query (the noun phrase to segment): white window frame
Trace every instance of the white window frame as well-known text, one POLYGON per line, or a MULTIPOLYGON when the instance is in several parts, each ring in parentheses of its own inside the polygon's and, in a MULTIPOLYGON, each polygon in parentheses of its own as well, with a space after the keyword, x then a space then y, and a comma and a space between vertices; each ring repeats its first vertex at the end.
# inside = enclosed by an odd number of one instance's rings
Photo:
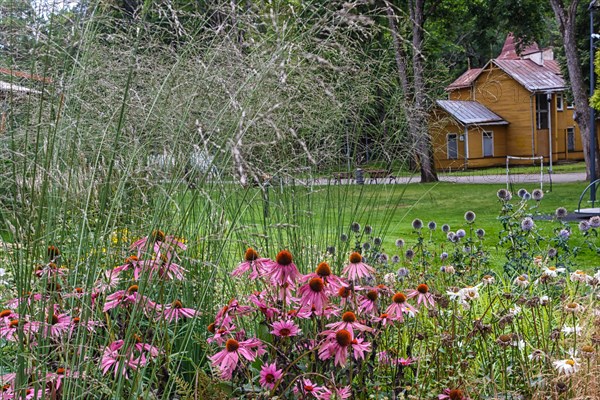
POLYGON ((494 135, 493 131, 482 131, 482 155, 484 158, 489 157, 494 157, 495 150, 494 147, 494 135), (491 139, 492 147, 492 154, 490 155, 485 155, 485 139, 487 133, 491 139))
POLYGON ((569 102, 571 103, 567 103, 567 109, 572 109, 576 108, 574 106, 574 102, 569 102))
POLYGON ((557 95, 556 93, 556 110, 559 111, 563 111, 564 109, 564 97, 562 93, 558 93, 557 95))
POLYGON ((459 134, 455 133, 449 133, 446 135, 447 155, 447 159, 451 160, 455 160, 459 159, 459 147, 458 149, 459 134), (452 158, 450 156, 450 146, 449 148, 450 140, 449 142, 450 136, 454 136, 455 137, 456 149, 456 157, 452 158))
POLYGON ((575 152, 576 146, 576 145, 575 126, 570 126, 566 128, 567 146, 567 152, 575 152), (573 137, 573 147, 571 150, 569 147, 569 133, 571 130, 573 137))

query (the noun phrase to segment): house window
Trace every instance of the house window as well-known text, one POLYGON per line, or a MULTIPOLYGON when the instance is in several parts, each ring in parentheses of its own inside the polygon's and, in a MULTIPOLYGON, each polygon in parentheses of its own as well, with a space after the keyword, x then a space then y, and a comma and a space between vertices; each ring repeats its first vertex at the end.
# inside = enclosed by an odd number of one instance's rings
POLYGON ((574 109, 574 105, 573 101, 569 101, 568 103, 567 101, 567 109, 574 109))
POLYGON ((458 159, 458 141, 457 134, 448 134, 447 137, 447 155, 448 159, 458 159))
POLYGON ((575 136, 574 127, 568 127, 567 130, 567 148, 569 152, 571 152, 575 151, 575 136))
POLYGON ((563 95, 564 94, 560 93, 556 95, 556 107, 557 111, 563 111, 564 103, 563 95))
POLYGON ((548 129, 548 102, 546 94, 536 94, 536 109, 537 125, 537 129, 548 129))
POLYGON ((489 131, 484 131, 483 133, 482 131, 483 152, 483 156, 486 157, 493 157, 493 132, 489 131))

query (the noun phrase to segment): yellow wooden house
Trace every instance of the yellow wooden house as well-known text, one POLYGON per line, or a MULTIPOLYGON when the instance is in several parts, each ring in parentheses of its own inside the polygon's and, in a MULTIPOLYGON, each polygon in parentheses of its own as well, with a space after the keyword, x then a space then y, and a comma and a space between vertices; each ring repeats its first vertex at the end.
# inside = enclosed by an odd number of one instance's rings
POLYGON ((462 169, 505 165, 506 156, 529 157, 544 157, 544 163, 548 163, 551 153, 553 162, 564 160, 583 160, 584 156, 579 130, 573 118, 575 110, 565 99, 567 85, 554 58, 552 49, 541 49, 535 44, 528 47, 519 55, 515 52, 515 39, 509 34, 499 56, 480 68, 470 68, 446 88, 448 100, 437 100, 430 121, 430 132, 434 149, 435 164, 437 169, 462 169))

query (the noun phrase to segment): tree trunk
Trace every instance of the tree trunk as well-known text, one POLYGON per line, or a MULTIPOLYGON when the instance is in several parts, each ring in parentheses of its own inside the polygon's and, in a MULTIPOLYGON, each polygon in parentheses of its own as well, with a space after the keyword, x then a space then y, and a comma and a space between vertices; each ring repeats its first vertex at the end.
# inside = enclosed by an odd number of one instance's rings
MULTIPOLYGON (((591 175, 590 164, 591 166, 590 153, 591 138, 589 94, 585 84, 581 70, 576 38, 576 14, 580 0, 572 0, 567 7, 562 0, 549 0, 556 18, 559 24, 559 28, 563 41, 570 84, 573 94, 576 111, 575 120, 579 127, 583 147, 587 179, 589 180, 591 175)), ((596 176, 600 176, 600 166, 598 162, 600 157, 597 148, 595 152, 596 162, 596 176)))
POLYGON ((424 0, 409 1, 409 11, 411 19, 412 33, 412 74, 409 71, 407 57, 400 40, 394 9, 390 1, 384 0, 385 6, 395 51, 395 57, 398 75, 402 88, 404 102, 407 110, 405 114, 407 119, 409 132, 415 147, 414 149, 421 173, 421 182, 434 182, 438 180, 433 161, 431 145, 431 139, 428 132, 426 106, 426 92, 424 78, 423 48, 424 34, 423 26, 424 18, 423 4, 424 0), (412 82, 409 78, 411 74, 412 82))

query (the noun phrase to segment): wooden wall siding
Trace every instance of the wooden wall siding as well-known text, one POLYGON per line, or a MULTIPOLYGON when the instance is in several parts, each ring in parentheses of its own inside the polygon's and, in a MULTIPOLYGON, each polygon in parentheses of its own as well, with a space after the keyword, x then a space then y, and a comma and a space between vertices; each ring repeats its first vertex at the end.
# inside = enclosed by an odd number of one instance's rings
POLYGON ((429 124, 429 131, 432 138, 432 144, 434 152, 435 169, 446 169, 450 167, 457 169, 464 167, 464 151, 463 142, 458 141, 458 159, 449 160, 447 150, 447 135, 453 133, 457 134, 457 138, 464 133, 464 127, 460 124, 446 112, 436 107, 429 124))
POLYGON ((473 88, 471 87, 466 87, 468 88, 463 88, 450 91, 448 94, 448 99, 451 100, 461 100, 466 101, 473 100, 473 88))
POLYGON ((487 69, 480 74, 476 81, 475 99, 509 122, 506 142, 508 155, 521 156, 528 156, 532 155, 531 144, 531 102, 530 93, 522 86, 495 65, 490 64, 487 69))

